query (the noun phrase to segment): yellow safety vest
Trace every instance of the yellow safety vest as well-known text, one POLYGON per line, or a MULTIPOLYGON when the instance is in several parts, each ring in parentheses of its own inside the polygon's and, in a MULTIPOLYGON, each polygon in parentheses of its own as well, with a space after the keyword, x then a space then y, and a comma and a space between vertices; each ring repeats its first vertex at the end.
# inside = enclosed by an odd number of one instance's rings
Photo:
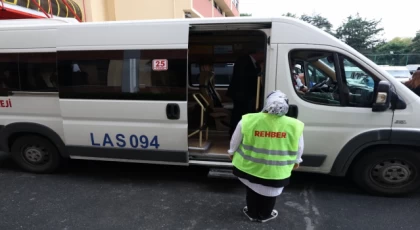
POLYGON ((297 155, 299 140, 303 132, 304 127, 304 123, 296 119, 285 116, 281 116, 265 113, 254 113, 242 116, 242 128, 243 140, 240 146, 235 153, 233 159, 233 165, 238 169, 248 174, 259 178, 273 180, 282 180, 290 177, 294 165, 297 161, 297 155))

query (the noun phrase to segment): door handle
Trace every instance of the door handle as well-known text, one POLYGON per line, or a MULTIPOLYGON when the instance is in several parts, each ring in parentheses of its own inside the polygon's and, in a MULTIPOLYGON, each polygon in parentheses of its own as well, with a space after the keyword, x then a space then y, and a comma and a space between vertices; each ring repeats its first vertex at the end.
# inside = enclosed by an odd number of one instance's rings
POLYGON ((170 103, 171 104, 167 104, 166 111, 167 118, 170 120, 176 120, 180 118, 180 109, 178 104, 170 103))

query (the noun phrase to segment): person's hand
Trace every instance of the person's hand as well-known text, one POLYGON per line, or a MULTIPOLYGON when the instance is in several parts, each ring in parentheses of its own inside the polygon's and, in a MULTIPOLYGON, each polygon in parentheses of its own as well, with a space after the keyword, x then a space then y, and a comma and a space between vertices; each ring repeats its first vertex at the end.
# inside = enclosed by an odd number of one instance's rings
POLYGON ((295 170, 299 168, 299 164, 296 163, 293 168, 293 170, 295 170))
POLYGON ((233 160, 233 155, 230 155, 229 153, 229 157, 232 162, 233 160))

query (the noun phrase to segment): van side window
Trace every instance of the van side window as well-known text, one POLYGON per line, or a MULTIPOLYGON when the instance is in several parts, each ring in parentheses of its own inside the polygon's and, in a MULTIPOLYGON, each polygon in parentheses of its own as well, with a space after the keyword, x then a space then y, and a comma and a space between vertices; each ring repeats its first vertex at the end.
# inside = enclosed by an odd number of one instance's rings
POLYGON ((9 91, 16 91, 20 89, 18 62, 18 54, 14 53, 0 53, 0 90, 2 95, 7 95, 8 90, 9 91))
POLYGON ((298 95, 304 100, 313 103, 332 106, 340 106, 340 100, 337 79, 335 72, 336 67, 334 63, 333 52, 300 50, 298 51, 293 51, 291 54, 290 66, 293 86, 298 95))
POLYGON ((51 92, 56 92, 58 83, 56 68, 56 53, 20 53, 19 56, 19 73, 21 85, 21 90, 24 91, 51 92))
POLYGON ((343 77, 343 84, 344 88, 343 92, 345 99, 346 106, 357 107, 371 107, 374 101, 374 94, 375 86, 380 80, 374 77, 370 74, 363 68, 355 62, 348 58, 343 55, 339 54, 340 66, 341 74, 343 77))
POLYGON ((179 100, 183 101, 187 99, 187 50, 115 50, 113 51, 69 51, 59 52, 58 57, 58 69, 60 88, 60 98, 85 99, 131 100, 179 100), (168 66, 162 69, 153 68, 152 64, 158 61, 168 66))

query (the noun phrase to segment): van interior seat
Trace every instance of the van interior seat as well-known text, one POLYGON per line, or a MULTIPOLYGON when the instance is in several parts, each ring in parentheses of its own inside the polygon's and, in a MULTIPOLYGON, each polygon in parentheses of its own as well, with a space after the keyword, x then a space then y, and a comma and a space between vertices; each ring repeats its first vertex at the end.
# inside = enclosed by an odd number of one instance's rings
POLYGON ((205 98, 209 103, 210 115, 215 121, 216 129, 220 131, 225 131, 230 129, 229 124, 231 115, 230 111, 224 108, 221 102, 221 98, 215 89, 214 84, 214 74, 210 71, 200 71, 199 80, 199 84, 200 92, 205 98))

